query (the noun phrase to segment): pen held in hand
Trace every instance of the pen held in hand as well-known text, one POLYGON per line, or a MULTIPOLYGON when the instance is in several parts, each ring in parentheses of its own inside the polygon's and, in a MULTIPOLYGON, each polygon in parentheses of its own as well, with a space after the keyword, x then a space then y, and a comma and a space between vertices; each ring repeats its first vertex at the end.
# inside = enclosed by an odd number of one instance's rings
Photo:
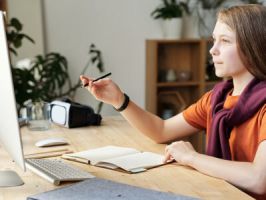
MULTIPOLYGON (((110 73, 108 73, 104 75, 93 80, 92 82, 95 82, 106 77, 110 76, 111 75, 111 71, 110 73)), ((85 84, 81 86, 83 87, 87 87, 88 85, 88 83, 85 84)))
POLYGON ((110 73, 108 73, 100 77, 99 77, 92 81, 93 82, 95 82, 106 77, 110 76, 111 75, 111 71, 110 73))

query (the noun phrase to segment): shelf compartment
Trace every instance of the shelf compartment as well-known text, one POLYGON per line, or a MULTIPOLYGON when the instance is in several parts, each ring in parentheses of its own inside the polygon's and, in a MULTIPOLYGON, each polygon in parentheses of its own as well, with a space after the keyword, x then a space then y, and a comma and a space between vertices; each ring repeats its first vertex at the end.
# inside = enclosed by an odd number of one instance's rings
POLYGON ((200 56, 201 54, 200 49, 201 51, 200 41, 194 41, 196 42, 189 43, 189 45, 183 42, 173 43, 162 43, 158 44, 157 55, 158 79, 159 81, 164 80, 165 77, 164 77, 168 70, 174 70, 176 73, 178 78, 178 73, 182 72, 186 72, 190 73, 191 78, 190 76, 191 81, 199 81, 201 77, 202 74, 200 64, 200 56))

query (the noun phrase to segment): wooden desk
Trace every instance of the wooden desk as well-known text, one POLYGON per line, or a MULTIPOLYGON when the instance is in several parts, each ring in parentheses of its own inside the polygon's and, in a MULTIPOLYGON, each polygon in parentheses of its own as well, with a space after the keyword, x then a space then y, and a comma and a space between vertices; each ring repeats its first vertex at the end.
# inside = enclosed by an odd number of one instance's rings
MULTIPOLYGON (((204 175, 192 169, 175 164, 171 164, 152 169, 142 173, 136 174, 128 174, 111 170, 74 162, 66 161, 93 174, 95 176, 133 185, 152 189, 162 191, 196 197, 203 199, 252 199, 251 197, 225 181, 204 175)), ((51 130, 40 132, 35 132, 29 131, 26 127, 22 128, 22 136, 25 154, 33 153, 41 150, 33 145, 38 140, 55 136, 64 137, 70 142, 69 148, 72 148, 75 152, 107 145, 115 145, 132 147, 141 150, 156 152, 163 154, 165 145, 157 144, 134 129, 121 117, 105 117, 100 127, 91 127, 70 129, 54 126, 51 130)), ((22 186, 10 188, 0 188, 0 200, 23 200, 28 196, 53 189, 58 187, 53 185, 45 180, 34 174, 29 171, 24 172, 17 167, 10 159, 10 157, 0 148, 0 159, 1 157, 0 168, 2 169, 7 167, 15 169, 26 183, 22 186)), ((54 150, 59 147, 53 147, 54 150)), ((60 187, 65 186, 63 183, 60 187)))

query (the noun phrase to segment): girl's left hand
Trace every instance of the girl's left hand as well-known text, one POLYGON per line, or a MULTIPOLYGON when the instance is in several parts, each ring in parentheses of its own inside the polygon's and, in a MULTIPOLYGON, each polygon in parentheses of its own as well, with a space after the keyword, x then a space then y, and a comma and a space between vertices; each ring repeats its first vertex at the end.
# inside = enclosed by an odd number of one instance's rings
POLYGON ((174 159, 175 160, 179 163, 183 165, 189 165, 193 159, 194 155, 198 154, 197 153, 193 147, 190 142, 180 141, 176 141, 178 142, 174 142, 166 147, 165 150, 165 157, 164 161, 165 163, 174 159))

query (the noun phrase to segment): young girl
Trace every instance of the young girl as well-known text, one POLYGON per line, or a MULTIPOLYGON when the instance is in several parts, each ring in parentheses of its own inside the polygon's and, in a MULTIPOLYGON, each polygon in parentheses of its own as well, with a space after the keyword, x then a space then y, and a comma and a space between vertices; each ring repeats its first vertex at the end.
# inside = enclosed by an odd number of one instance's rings
POLYGON ((258 199, 266 199, 266 76, 266 8, 260 5, 243 5, 221 10, 218 15, 218 19, 213 32, 213 46, 210 50, 215 67, 215 72, 218 77, 230 77, 230 80, 219 83, 211 91, 206 93, 200 100, 181 113, 169 119, 165 120, 145 111, 129 100, 128 96, 122 92, 118 86, 108 78, 93 82, 93 79, 82 76, 80 77, 83 84, 89 84, 88 89, 96 99, 112 105, 127 119, 129 123, 157 142, 162 143, 172 141, 176 141, 166 147, 165 154, 165 161, 172 159, 183 165, 192 167, 205 174, 223 179, 242 189, 258 199), (197 153, 189 142, 180 141, 181 138, 195 133, 203 129, 207 132, 207 155, 197 153))

